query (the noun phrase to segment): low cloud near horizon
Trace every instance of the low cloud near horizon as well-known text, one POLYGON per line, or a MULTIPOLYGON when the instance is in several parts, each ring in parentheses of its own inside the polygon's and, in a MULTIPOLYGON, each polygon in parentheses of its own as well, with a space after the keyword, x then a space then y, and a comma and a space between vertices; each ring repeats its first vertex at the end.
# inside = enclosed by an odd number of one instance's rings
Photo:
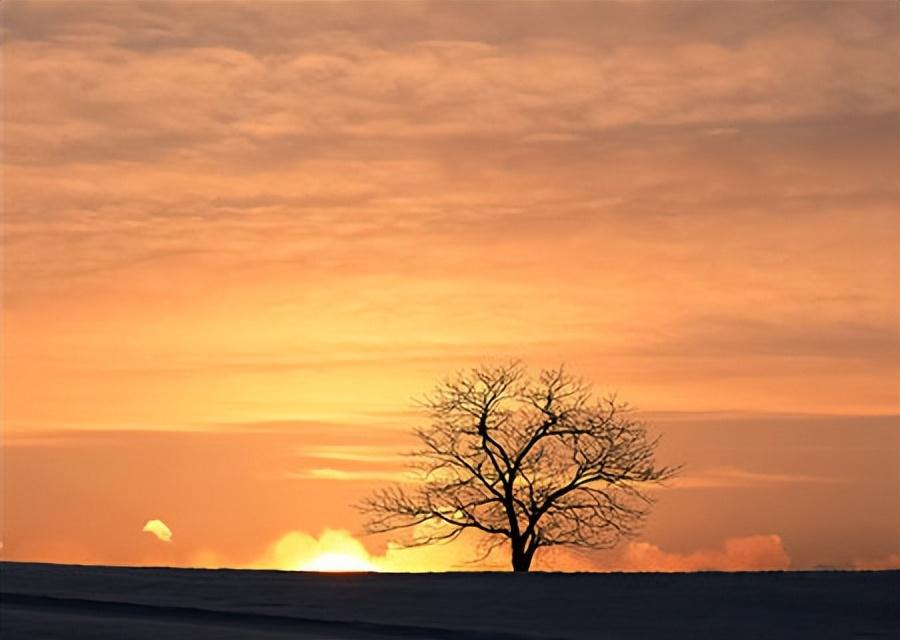
POLYGON ((727 539, 721 549, 704 549, 684 554, 665 552, 657 546, 646 542, 633 542, 628 544, 621 569, 628 571, 651 571, 674 572, 697 571, 753 571, 786 570, 790 568, 790 560, 779 535, 769 534, 727 539))
POLYGON ((854 561, 853 568, 857 570, 900 570, 900 553, 895 553, 882 558, 868 559, 861 559, 854 561))
MULTIPOLYGON (((719 548, 700 549, 685 553, 670 552, 646 541, 629 541, 616 551, 579 553, 564 549, 538 554, 534 569, 550 571, 655 572, 733 571, 766 571, 791 569, 791 562, 779 535, 769 534, 726 539, 719 548)), ((363 540, 344 530, 325 529, 318 537, 302 531, 288 532, 269 545, 262 554, 248 564, 236 568, 302 570, 322 554, 340 554, 350 556, 372 566, 374 570, 389 572, 423 572, 495 570, 506 570, 508 562, 501 547, 482 562, 472 563, 481 555, 473 539, 464 537, 453 543, 423 547, 405 548, 389 542, 381 554, 369 551, 363 540)), ((229 566, 227 560, 209 549, 197 554, 192 561, 194 565, 211 568, 229 566)))

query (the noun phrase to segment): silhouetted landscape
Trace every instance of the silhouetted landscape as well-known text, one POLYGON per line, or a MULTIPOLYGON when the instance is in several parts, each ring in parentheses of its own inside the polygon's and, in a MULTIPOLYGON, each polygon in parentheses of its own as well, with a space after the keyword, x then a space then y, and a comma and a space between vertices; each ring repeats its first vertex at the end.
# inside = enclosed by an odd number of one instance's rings
POLYGON ((385 639, 793 640, 900 639, 900 4, 897 0, 164 0, 0 0, 0 640, 385 639))
POLYGON ((33 638, 137 639, 178 638, 457 638, 511 639, 516 638, 662 638, 797 639, 896 638, 900 630, 900 571, 864 572, 790 572, 665 574, 455 573, 431 574, 323 574, 298 572, 94 567, 16 563, 2 564, 2 601, 3 637, 10 640, 33 638))

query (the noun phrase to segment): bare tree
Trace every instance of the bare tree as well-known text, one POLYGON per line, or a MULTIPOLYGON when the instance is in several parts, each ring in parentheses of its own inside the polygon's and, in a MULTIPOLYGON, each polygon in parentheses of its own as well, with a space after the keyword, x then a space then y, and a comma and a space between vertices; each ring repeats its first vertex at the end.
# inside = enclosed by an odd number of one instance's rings
POLYGON ((414 468, 421 473, 420 482, 378 490, 361 505, 368 517, 367 530, 374 534, 410 528, 413 536, 403 544, 415 546, 453 540, 466 530, 481 532, 484 558, 496 547, 509 543, 513 571, 528 571, 538 548, 563 545, 606 549, 638 531, 653 500, 641 489, 674 476, 678 468, 655 465, 654 454, 658 439, 648 439, 645 427, 616 397, 594 400, 589 386, 560 369, 546 370, 533 379, 519 363, 508 365, 472 369, 440 384, 423 402, 431 416, 431 426, 415 430, 423 448, 412 453, 414 468))

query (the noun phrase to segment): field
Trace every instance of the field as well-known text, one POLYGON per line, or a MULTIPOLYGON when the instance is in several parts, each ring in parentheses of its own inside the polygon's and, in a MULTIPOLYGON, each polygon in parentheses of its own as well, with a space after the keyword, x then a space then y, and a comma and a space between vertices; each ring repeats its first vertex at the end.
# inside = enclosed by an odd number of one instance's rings
POLYGON ((319 574, 260 571, 129 568, 3 563, 0 567, 0 633, 5 640, 41 638, 134 639, 331 638, 471 638, 480 639, 547 638, 621 639, 630 638, 756 638, 900 638, 900 572, 836 572, 649 574, 460 573, 442 574, 319 574))

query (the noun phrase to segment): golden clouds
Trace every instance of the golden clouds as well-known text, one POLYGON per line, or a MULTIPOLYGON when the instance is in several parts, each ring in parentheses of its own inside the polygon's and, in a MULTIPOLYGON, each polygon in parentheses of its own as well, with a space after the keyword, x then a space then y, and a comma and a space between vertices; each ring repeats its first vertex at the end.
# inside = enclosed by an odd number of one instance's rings
POLYGON ((144 532, 150 533, 156 537, 159 540, 167 543, 172 541, 172 533, 168 526, 162 521, 158 519, 150 519, 144 526, 142 530, 144 532))
MULTIPOLYGON (((382 554, 370 553, 363 541, 346 530, 326 529, 317 537, 302 531, 290 531, 268 546, 263 555, 249 564, 251 568, 308 571, 355 571, 410 572, 508 570, 501 552, 476 562, 481 555, 474 540, 465 536, 455 543, 430 547, 404 548, 389 543, 382 554)), ((628 543, 621 552, 609 558, 598 554, 554 550, 538 556, 538 569, 543 570, 582 571, 667 572, 714 571, 759 571, 788 570, 792 563, 778 535, 753 535, 726 539, 719 548, 709 548, 683 553, 667 552, 655 544, 641 541, 628 543)), ((234 566, 220 557, 209 554, 196 557, 196 563, 209 567, 234 566)), ((860 563, 858 568, 886 568, 897 559, 889 558, 878 562, 860 563)))
POLYGON ((786 473, 766 473, 754 472, 732 467, 718 467, 705 469, 695 473, 691 473, 672 480, 666 485, 683 489, 700 488, 734 488, 767 485, 792 484, 804 484, 808 483, 821 484, 836 482, 835 478, 786 473))
POLYGON ((894 553, 878 559, 862 559, 854 561, 853 568, 859 570, 900 570, 900 553, 894 553))
POLYGON ((668 551, 655 544, 645 541, 628 542, 620 549, 605 557, 600 554, 580 553, 564 550, 550 550, 544 556, 538 555, 538 568, 544 570, 582 571, 644 572, 744 571, 773 571, 795 569, 779 535, 772 534, 729 537, 718 546, 683 552, 668 551))
POLYGON ((629 544, 625 553, 623 567, 630 571, 654 571, 673 572, 717 570, 722 571, 757 571, 786 570, 790 568, 790 559, 783 546, 782 540, 776 535, 757 535, 726 540, 722 549, 701 550, 685 554, 668 553, 653 544, 642 542, 629 544))
POLYGON ((362 544, 346 531, 327 529, 317 538, 304 532, 294 531, 284 534, 268 548, 256 564, 259 568, 269 568, 285 570, 331 570, 343 559, 344 568, 348 570, 378 570, 369 560, 369 553, 362 544))
POLYGON ((409 481, 413 478, 407 474, 400 472, 369 470, 346 470, 323 467, 318 467, 296 472, 287 472, 286 477, 292 479, 330 480, 359 481, 409 481))
POLYGON ((470 544, 444 545, 428 548, 406 549, 390 544, 381 555, 370 553, 362 541, 346 530, 326 529, 317 537, 299 530, 288 532, 271 544, 251 566, 255 568, 307 571, 325 571, 431 572, 436 571, 471 570, 483 568, 485 564, 469 564, 478 554, 470 544))

